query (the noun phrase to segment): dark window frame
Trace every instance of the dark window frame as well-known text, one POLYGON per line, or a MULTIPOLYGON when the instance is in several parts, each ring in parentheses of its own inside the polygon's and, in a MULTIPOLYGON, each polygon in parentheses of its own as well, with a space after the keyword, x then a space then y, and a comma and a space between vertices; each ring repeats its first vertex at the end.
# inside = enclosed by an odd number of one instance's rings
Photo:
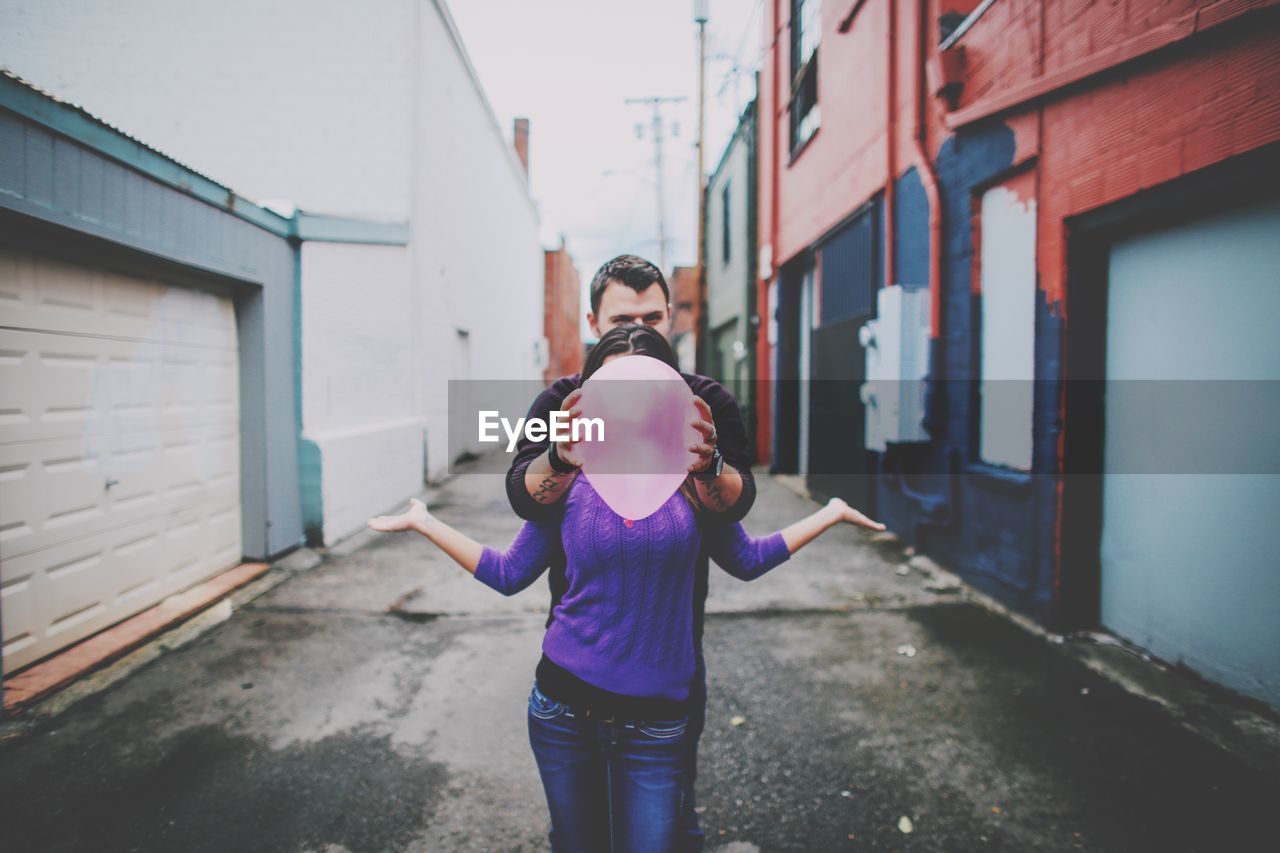
POLYGON ((791 11, 790 34, 790 88, 788 102, 790 130, 790 151, 792 161, 816 134, 821 123, 818 107, 818 56, 820 52, 821 14, 816 23, 818 30, 811 56, 801 57, 801 43, 804 39, 803 22, 803 6, 807 3, 820 3, 822 0, 790 0, 791 11), (812 116, 813 122, 807 121, 812 116))
POLYGON ((731 258, 731 193, 732 181, 726 181, 721 191, 722 219, 722 264, 729 265, 731 258))

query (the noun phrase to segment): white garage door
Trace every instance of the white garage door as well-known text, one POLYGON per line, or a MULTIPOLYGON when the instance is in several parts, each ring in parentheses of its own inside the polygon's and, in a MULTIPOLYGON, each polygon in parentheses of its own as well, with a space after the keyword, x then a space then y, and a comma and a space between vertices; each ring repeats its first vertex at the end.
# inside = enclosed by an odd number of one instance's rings
POLYGON ((237 333, 233 303, 222 295, 0 249, 0 600, 5 672, 21 667, 139 611, 240 561, 241 537, 237 333))
POLYGON ((1107 378, 1102 548, 1102 622, 1168 661, 1184 663, 1208 677, 1280 707, 1280 522, 1280 476, 1273 474, 1280 450, 1277 434, 1280 351, 1274 329, 1280 308, 1280 201, 1275 200, 1120 242, 1111 252, 1108 289, 1107 378), (1247 382, 1178 382, 1169 380, 1254 380, 1247 382))

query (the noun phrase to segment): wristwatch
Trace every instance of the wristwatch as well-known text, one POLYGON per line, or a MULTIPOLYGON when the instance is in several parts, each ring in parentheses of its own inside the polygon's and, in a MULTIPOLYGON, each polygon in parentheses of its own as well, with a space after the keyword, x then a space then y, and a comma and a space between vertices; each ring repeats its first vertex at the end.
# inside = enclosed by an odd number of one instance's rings
POLYGON ((703 482, 711 482, 718 478, 722 471, 724 463, 724 459, 718 447, 715 447, 711 456, 711 462, 705 470, 693 473, 692 477, 696 480, 703 482))
POLYGON ((562 460, 557 451, 557 443, 553 441, 549 444, 548 457, 549 463, 552 471, 558 474, 568 474, 577 470, 576 466, 562 460))

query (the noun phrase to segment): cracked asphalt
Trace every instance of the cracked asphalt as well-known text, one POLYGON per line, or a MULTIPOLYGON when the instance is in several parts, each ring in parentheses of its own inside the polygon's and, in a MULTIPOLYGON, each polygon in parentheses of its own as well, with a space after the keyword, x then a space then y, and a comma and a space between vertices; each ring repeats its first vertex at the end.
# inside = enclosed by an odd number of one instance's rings
MULTIPOLYGON (((714 571, 706 632, 710 700, 701 751, 699 794, 710 850, 1036 851, 1239 851, 1275 849, 1271 822, 1280 784, 1175 724, 1152 703, 1124 692, 1046 642, 960 596, 929 592, 901 546, 848 528, 835 531, 765 578, 747 585, 714 571)), ((508 600, 486 589, 414 536, 382 535, 270 590, 207 634, 0 745, 0 844, 6 851, 514 851, 546 849, 547 813, 525 730, 525 707, 549 599, 543 582, 508 600)), ((503 496, 500 455, 483 459, 431 495, 436 512, 483 541, 504 546, 519 527, 503 496)), ((808 502, 761 474, 760 496, 746 527, 760 535, 810 510, 808 502)))

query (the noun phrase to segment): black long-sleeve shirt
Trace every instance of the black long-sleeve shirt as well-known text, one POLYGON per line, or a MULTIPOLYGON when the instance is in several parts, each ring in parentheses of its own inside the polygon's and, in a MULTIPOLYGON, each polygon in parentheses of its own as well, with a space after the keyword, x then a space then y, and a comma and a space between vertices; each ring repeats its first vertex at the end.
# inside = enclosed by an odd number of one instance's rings
MULTIPOLYGON (((725 461, 740 473, 743 483, 742 491, 734 507, 715 516, 729 523, 742 520, 754 504, 756 489, 750 466, 750 457, 744 421, 737 401, 722 385, 710 378, 693 374, 681 374, 695 395, 702 398, 710 408, 717 432, 717 444, 725 461)), ((522 436, 506 478, 507 494, 513 510, 524 520, 545 519, 561 511, 561 503, 542 504, 532 498, 525 484, 525 475, 528 465, 547 450, 548 441, 533 442, 522 436)), ((549 421, 551 412, 559 409, 565 397, 582 384, 579 373, 558 380, 539 395, 529 410, 527 418, 549 421)), ((701 647, 709 571, 709 559, 704 548, 698 555, 695 565, 693 632, 696 646, 701 647)), ((553 607, 568 587, 562 556, 550 565, 548 574, 553 607)), ((551 625, 550 613, 546 624, 551 625)))

